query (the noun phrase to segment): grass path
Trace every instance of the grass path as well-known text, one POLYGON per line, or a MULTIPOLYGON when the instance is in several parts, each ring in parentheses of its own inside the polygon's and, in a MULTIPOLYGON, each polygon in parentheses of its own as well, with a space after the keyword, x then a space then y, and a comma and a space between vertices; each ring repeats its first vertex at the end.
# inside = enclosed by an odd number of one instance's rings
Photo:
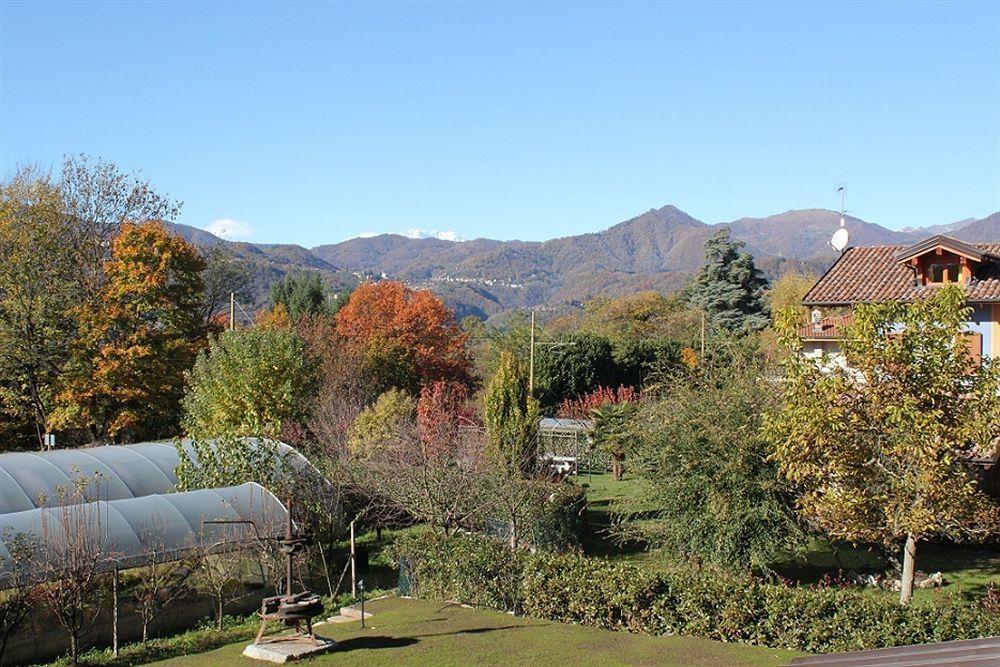
MULTIPOLYGON (((319 634, 336 639, 340 643, 337 650, 309 661, 304 664, 355 666, 382 665, 543 665, 566 664, 609 665, 784 665, 800 653, 685 637, 651 637, 516 617, 505 614, 428 601, 387 598, 367 606, 375 615, 362 630, 359 622, 344 624, 324 624, 318 628, 319 634)), ((208 652, 153 664, 183 667, 225 667, 255 664, 241 656, 245 641, 208 652)))

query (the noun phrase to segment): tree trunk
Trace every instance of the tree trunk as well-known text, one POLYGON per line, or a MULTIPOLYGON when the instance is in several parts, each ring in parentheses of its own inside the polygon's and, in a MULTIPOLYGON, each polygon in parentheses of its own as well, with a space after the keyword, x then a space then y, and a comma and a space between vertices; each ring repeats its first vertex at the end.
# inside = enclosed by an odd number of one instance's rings
POLYGON ((146 643, 148 638, 148 621, 143 618, 142 625, 142 643, 146 643))
POLYGON ((220 597, 217 601, 218 605, 217 620, 217 629, 221 631, 223 628, 224 600, 220 597))
POLYGON ((77 631, 71 631, 70 635, 71 643, 70 652, 71 650, 71 661, 74 666, 78 664, 78 655, 79 653, 77 631))
POLYGON ((612 459, 612 469, 613 479, 617 481, 621 480, 623 476, 623 455, 615 453, 612 459))
POLYGON ((917 540, 911 532, 907 537, 904 547, 904 556, 901 579, 900 604, 905 605, 909 603, 912 597, 915 568, 915 560, 917 544, 917 540))

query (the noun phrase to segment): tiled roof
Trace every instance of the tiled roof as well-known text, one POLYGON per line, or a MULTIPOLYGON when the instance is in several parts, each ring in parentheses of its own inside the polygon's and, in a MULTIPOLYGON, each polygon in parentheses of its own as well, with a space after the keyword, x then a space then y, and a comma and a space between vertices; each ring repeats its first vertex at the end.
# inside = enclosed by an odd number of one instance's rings
POLYGON ((853 323, 853 315, 849 314, 841 316, 832 316, 823 318, 817 323, 810 323, 798 329, 798 336, 805 340, 837 340, 843 338, 843 329, 853 323))
MULTIPOLYGON (((915 279, 913 269, 896 259, 896 254, 906 250, 906 246, 866 246, 849 248, 814 286, 809 291, 803 299, 803 305, 847 305, 859 303, 895 300, 908 301, 930 296, 937 287, 920 285, 915 279)), ((975 269, 975 276, 967 287, 969 302, 1000 302, 1000 261, 992 259, 975 269)), ((1000 243, 985 244, 968 244, 994 257, 1000 256, 1000 243)))

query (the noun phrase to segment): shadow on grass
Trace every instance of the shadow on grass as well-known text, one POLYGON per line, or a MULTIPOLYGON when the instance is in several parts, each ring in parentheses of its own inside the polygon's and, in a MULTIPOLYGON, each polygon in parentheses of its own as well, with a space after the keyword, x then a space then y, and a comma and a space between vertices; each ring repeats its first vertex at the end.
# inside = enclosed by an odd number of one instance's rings
POLYGON ((337 652, 344 651, 368 649, 383 649, 400 648, 413 645, 417 643, 418 639, 410 637, 394 637, 379 635, 361 636, 338 641, 336 650, 337 652))

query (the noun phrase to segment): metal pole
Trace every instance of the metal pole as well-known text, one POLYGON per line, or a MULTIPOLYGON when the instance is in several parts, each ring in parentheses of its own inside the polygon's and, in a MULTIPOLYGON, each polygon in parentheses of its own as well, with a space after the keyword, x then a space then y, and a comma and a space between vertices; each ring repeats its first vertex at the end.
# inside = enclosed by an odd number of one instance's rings
POLYGON ((530 341, 529 364, 529 395, 533 395, 534 379, 535 340, 535 311, 531 310, 530 331, 530 341))
POLYGON ((355 550, 355 523, 352 519, 350 526, 350 555, 351 575, 352 597, 357 597, 356 571, 355 550))
POLYGON ((230 309, 229 328, 232 332, 235 328, 235 293, 231 291, 230 300, 230 309))
POLYGON ((365 618, 364 591, 364 582, 362 579, 359 583, 360 593, 361 620, 361 627, 365 629, 365 618))

